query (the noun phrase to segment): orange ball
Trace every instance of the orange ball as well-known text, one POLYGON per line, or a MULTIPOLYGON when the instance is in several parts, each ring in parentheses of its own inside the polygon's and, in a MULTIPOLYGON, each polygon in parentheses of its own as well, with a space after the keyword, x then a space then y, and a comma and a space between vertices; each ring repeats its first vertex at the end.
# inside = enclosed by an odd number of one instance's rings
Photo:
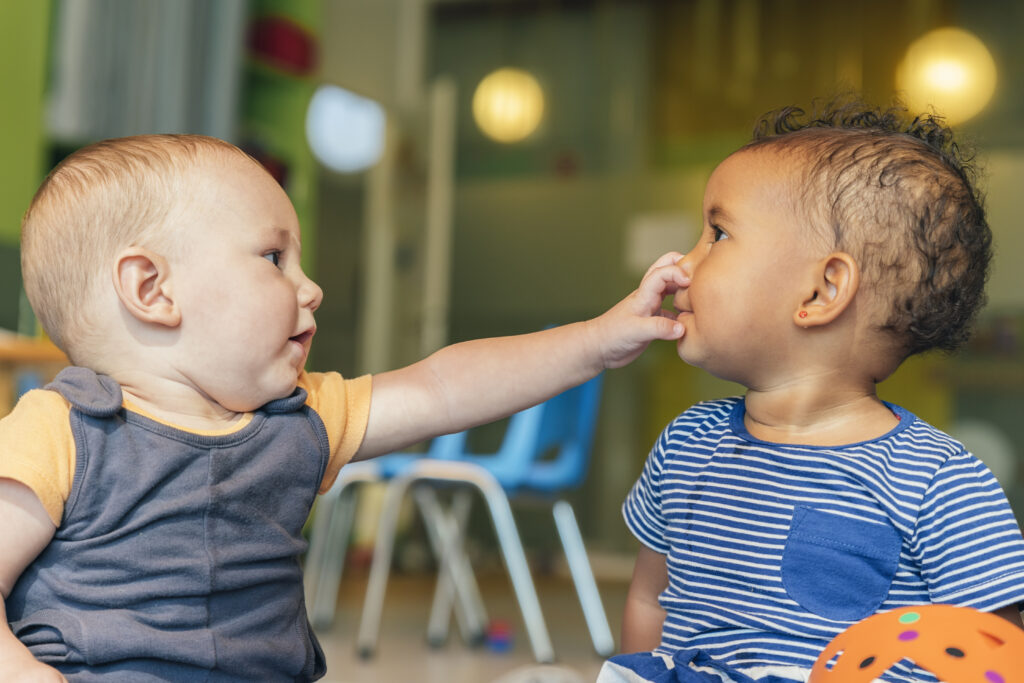
POLYGON ((903 659, 909 659, 947 683, 1024 683, 1024 631, 999 616, 970 608, 947 605, 922 605, 876 614, 851 626, 834 638, 818 658, 812 670, 810 683, 865 683, 873 681, 903 659))

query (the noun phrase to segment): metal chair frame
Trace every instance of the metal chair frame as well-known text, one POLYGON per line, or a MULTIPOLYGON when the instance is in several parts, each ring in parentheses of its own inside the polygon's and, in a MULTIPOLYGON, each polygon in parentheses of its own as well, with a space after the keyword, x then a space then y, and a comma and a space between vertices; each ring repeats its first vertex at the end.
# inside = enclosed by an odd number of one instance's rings
MULTIPOLYGON (((585 475, 596 419, 601 377, 512 416, 498 452, 490 456, 466 453, 466 432, 435 438, 425 458, 396 455, 343 467, 337 482, 318 504, 307 562, 307 602, 312 605, 311 617, 315 626, 326 627, 332 621, 352 514, 352 495, 347 495, 356 483, 385 480, 387 484, 357 640, 358 653, 367 658, 376 651, 387 581, 402 500, 410 490, 421 514, 440 570, 428 627, 428 642, 437 645, 445 641, 453 608, 464 639, 472 644, 482 639, 487 619, 479 591, 462 544, 474 489, 483 497, 496 532, 501 552, 518 601, 535 658, 542 663, 554 661, 554 652, 508 499, 523 490, 553 495, 580 482, 585 475), (437 498, 435 486, 455 487, 451 506, 447 511, 437 498), (554 460, 540 462, 539 457, 553 447, 558 451, 554 460)), ((614 652, 614 642, 571 504, 556 497, 552 506, 554 519, 596 652, 604 657, 614 652)))

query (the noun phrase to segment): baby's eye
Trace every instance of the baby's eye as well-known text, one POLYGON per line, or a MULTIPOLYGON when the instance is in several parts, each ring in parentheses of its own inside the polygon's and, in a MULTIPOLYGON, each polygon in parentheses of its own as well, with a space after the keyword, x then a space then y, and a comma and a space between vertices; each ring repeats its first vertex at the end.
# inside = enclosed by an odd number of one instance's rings
POLYGON ((716 226, 710 226, 712 233, 713 237, 712 242, 717 242, 728 238, 728 236, 723 230, 716 226))
POLYGON ((281 258, 281 252, 276 250, 267 253, 262 256, 271 262, 272 262, 274 266, 279 266, 281 258))

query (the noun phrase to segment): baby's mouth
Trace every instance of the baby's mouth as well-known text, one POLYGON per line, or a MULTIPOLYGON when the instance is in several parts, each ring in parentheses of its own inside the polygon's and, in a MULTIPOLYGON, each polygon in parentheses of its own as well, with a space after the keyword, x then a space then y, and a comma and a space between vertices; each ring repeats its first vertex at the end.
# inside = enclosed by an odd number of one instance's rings
POLYGON ((305 347, 309 345, 315 333, 315 328, 304 331, 297 335, 290 337, 290 341, 294 341, 305 347))

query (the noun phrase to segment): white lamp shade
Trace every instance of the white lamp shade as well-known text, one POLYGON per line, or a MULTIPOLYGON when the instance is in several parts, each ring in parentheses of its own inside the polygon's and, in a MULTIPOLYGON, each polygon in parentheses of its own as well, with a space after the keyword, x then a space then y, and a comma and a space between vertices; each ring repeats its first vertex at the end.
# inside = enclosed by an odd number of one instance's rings
POLYGON ((376 102, 333 85, 323 85, 316 90, 309 104, 306 119, 307 140, 315 157, 323 164, 332 170, 344 173, 358 172, 373 166, 379 159, 383 151, 385 135, 385 115, 381 106, 376 102))

